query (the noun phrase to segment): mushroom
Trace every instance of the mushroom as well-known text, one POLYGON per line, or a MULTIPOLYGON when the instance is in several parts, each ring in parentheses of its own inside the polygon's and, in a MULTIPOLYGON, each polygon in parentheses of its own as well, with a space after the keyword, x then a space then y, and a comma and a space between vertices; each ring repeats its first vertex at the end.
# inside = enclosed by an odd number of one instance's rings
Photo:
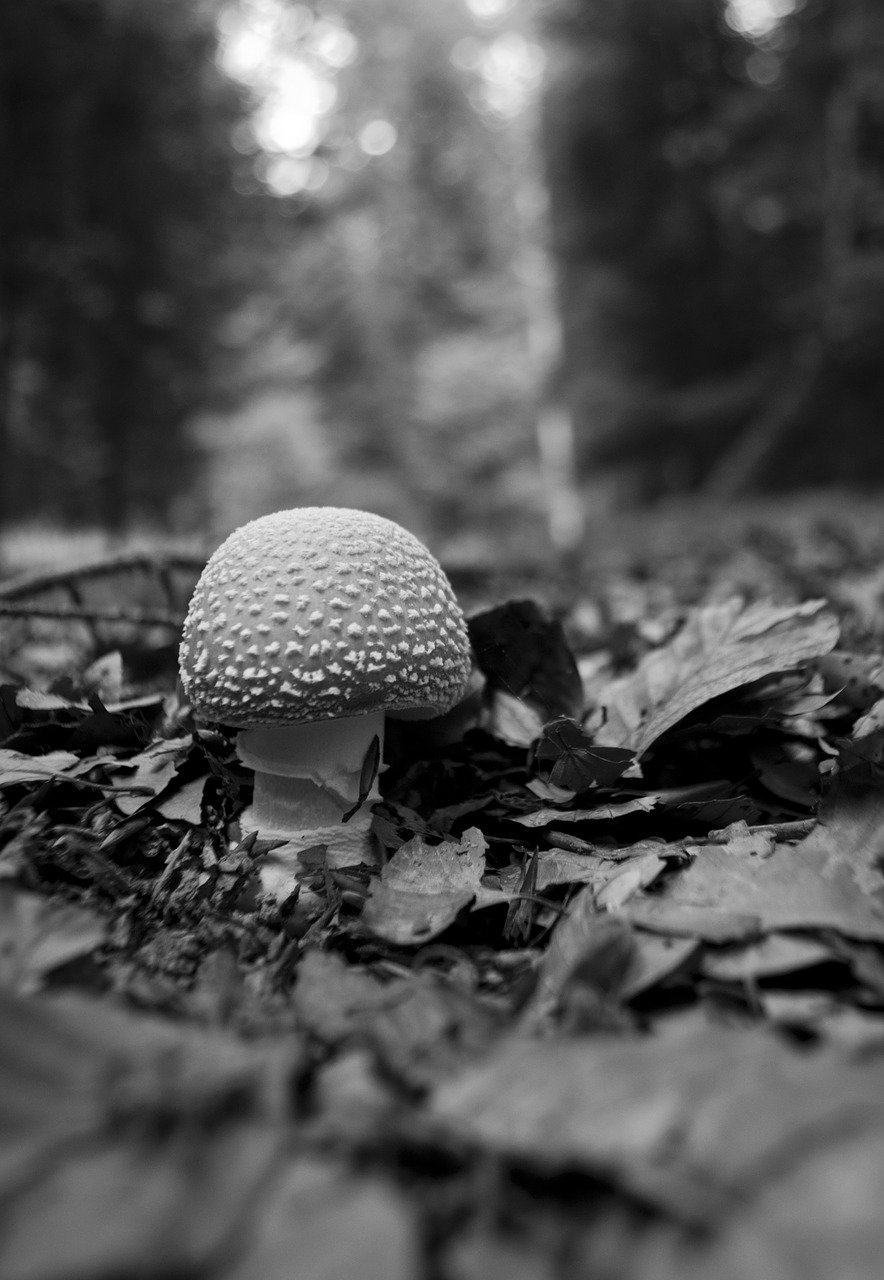
POLYGON ((463 694, 470 670, 469 642, 463 616, 442 568, 420 541, 393 521, 360 510, 307 506, 264 516, 237 529, 212 555, 197 584, 188 609, 180 651, 181 683, 198 717, 241 729, 236 742, 239 759, 255 772, 254 800, 243 822, 264 835, 291 841, 298 850, 323 842, 332 846, 339 860, 360 860, 366 852, 372 803, 380 797, 370 764, 382 758, 385 714, 429 718, 451 709, 463 694))

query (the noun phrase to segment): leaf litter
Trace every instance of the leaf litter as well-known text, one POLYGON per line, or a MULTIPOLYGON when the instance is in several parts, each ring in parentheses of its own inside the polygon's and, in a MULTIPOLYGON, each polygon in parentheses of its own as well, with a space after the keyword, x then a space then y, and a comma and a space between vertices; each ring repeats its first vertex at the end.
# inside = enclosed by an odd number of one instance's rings
POLYGON ((298 889, 281 901, 265 893, 261 875, 274 847, 238 830, 251 786, 225 729, 194 728, 172 689, 142 691, 119 657, 86 662, 54 689, 7 685, 0 695, 0 1064, 4 1142, 0 1171, 0 1275, 19 1280, 183 1273, 230 1279, 300 1275, 460 1276, 518 1258, 525 1275, 570 1277, 605 1268, 626 1280, 680 1274, 803 1276, 819 1248, 836 1274, 839 1249, 857 1277, 876 1276, 884 1234, 870 1207, 884 1180, 884 840, 881 653, 841 649, 835 612, 822 602, 716 599, 651 615, 617 582, 606 609, 551 616, 530 599, 497 606, 470 619, 477 669, 465 704, 435 725, 391 725, 375 821, 381 868, 340 866, 324 845, 301 854, 298 889))

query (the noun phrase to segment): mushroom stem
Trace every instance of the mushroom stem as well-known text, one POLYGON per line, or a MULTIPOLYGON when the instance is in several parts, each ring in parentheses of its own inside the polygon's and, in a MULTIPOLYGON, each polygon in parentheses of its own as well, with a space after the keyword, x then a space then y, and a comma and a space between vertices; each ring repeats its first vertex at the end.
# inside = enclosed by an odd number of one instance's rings
POLYGON ((359 801, 364 762, 376 736, 379 740, 379 759, 383 749, 384 712, 284 726, 261 726, 242 731, 237 738, 237 753, 244 764, 255 771, 254 804, 244 817, 245 825, 257 828, 262 834, 297 842, 302 847, 333 838, 337 844, 343 838, 351 851, 364 842, 371 819, 371 806, 379 797, 376 780, 359 808, 342 828, 343 817, 359 801))

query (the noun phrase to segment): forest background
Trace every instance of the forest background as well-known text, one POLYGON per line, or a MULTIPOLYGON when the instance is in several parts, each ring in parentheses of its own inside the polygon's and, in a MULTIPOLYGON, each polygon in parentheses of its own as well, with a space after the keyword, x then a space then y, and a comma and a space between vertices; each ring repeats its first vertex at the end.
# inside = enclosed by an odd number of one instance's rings
POLYGON ((145 532, 214 542, 243 520, 283 506, 319 502, 368 507, 398 519, 454 559, 574 548, 585 518, 684 495, 724 502, 751 493, 826 487, 876 492, 884 482, 884 13, 875 0, 166 0, 5 0, 0 9, 0 512, 6 555, 22 531, 102 531, 116 540, 145 532))

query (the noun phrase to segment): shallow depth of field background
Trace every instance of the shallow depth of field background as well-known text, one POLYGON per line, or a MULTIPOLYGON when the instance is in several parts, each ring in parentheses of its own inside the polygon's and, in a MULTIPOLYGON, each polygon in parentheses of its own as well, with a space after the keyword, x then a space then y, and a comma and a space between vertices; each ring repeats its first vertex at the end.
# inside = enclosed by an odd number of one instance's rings
POLYGON ((282 506, 315 503, 361 506, 399 519, 454 562, 536 560, 577 551, 611 519, 674 502, 709 506, 813 492, 843 506, 884 487, 884 12, 877 0, 150 0, 3 0, 0 28, 0 573, 147 542, 210 548, 236 524, 282 506))

